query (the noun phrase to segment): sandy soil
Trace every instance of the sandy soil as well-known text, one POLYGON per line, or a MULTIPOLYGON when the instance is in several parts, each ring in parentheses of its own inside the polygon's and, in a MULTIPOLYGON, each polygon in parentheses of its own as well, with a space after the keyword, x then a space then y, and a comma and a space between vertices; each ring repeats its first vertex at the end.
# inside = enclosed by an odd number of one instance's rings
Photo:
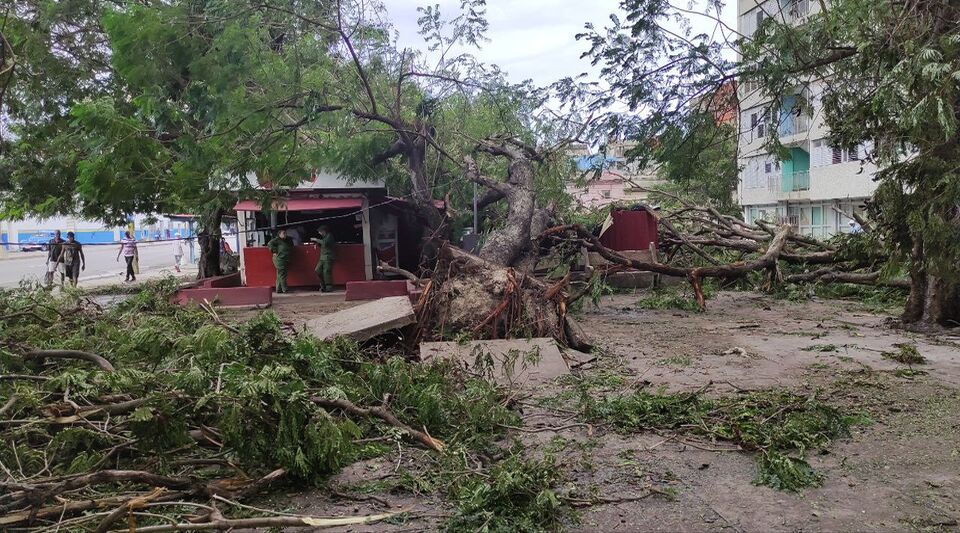
MULTIPOLYGON (((960 337, 922 335, 889 328, 886 317, 868 313, 853 301, 784 302, 753 293, 730 292, 709 301, 707 313, 639 309, 637 296, 619 295, 606 298, 600 307, 583 313, 581 323, 601 345, 597 361, 553 382, 527 384, 523 416, 527 428, 568 426, 569 415, 537 406, 537 399, 561 396, 579 381, 590 381, 594 394, 640 387, 673 391, 705 389, 711 395, 732 394, 739 390, 782 388, 808 393, 816 391, 826 400, 867 416, 873 423, 854 427, 852 437, 834 443, 826 453, 807 458, 826 477, 823 486, 794 494, 752 484, 757 470, 754 456, 744 452, 715 450, 727 447, 654 432, 622 435, 601 427, 576 426, 516 435, 537 455, 547 445, 563 447, 560 456, 573 489, 617 500, 643 494, 651 487, 673 494, 582 509, 579 522, 568 527, 577 531, 960 531, 960 337), (902 342, 914 343, 929 362, 924 376, 900 377, 895 371, 903 366, 883 358, 881 353, 902 342), (832 344, 834 351, 818 351, 832 344)), ((323 516, 345 516, 383 512, 387 507, 373 500, 353 501, 330 497, 328 491, 305 491, 272 497, 272 505, 323 516)), ((349 531, 419 531, 435 529, 451 506, 433 497, 387 493, 375 495, 389 503, 392 510, 414 507, 414 516, 403 523, 353 528, 349 531)), ((418 469, 421 451, 406 448, 403 453, 352 466, 332 480, 333 485, 344 488, 391 478, 404 469, 418 469)), ((336 310, 336 306, 292 298, 274 307, 281 317, 296 322, 312 311, 336 310)))

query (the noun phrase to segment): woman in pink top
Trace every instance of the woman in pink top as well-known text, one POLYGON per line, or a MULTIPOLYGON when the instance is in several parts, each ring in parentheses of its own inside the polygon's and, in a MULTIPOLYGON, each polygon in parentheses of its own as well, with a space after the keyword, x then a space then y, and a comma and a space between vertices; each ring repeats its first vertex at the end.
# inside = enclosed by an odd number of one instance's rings
POLYGON ((133 266, 138 254, 137 247, 137 243, 130 231, 125 231, 125 237, 120 241, 121 245, 117 258, 118 263, 121 255, 122 254, 126 263, 126 282, 136 281, 136 279, 133 266))

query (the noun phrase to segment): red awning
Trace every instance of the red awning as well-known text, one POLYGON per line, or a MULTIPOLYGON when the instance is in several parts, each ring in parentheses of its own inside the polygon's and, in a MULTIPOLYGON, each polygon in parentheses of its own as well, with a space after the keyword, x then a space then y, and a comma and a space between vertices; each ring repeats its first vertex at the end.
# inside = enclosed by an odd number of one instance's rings
MULTIPOLYGON (((274 210, 281 211, 301 211, 320 210, 343 209, 358 209, 362 207, 363 202, 363 198, 295 198, 284 200, 275 200, 273 204, 274 210)), ((242 200, 233 208, 238 211, 261 211, 261 206, 260 202, 253 200, 242 200)))

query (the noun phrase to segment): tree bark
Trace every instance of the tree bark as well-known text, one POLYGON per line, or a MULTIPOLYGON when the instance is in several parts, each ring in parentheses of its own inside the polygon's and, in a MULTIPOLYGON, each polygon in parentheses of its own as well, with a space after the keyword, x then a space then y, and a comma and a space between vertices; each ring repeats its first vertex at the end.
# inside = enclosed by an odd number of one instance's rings
POLYGON ((198 236, 198 245, 200 249, 200 257, 198 263, 198 277, 199 279, 223 275, 220 264, 220 257, 221 225, 224 213, 224 208, 217 208, 211 217, 209 221, 198 236))
POLYGON ((910 283, 910 293, 901 319, 904 323, 938 325, 946 327, 960 327, 960 283, 930 274, 927 269, 925 262, 925 246, 922 238, 916 237, 911 252, 910 283))

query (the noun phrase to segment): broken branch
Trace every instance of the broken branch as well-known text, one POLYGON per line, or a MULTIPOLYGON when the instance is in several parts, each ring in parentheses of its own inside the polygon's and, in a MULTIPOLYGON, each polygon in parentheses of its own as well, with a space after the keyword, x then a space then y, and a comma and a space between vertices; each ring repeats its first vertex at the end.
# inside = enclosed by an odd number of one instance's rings
POLYGON ((115 368, 108 360, 96 354, 88 352, 76 350, 31 350, 21 355, 25 359, 36 359, 41 360, 50 358, 71 359, 75 359, 87 361, 93 363, 106 372, 114 372, 115 368))
POLYGON ((395 415, 383 407, 370 407, 366 408, 360 407, 347 400, 339 399, 328 399, 316 397, 310 399, 317 405, 326 409, 338 409, 353 416, 378 418, 391 425, 404 431, 413 439, 430 449, 442 452, 445 446, 443 442, 433 438, 426 433, 414 429, 397 419, 395 415))

